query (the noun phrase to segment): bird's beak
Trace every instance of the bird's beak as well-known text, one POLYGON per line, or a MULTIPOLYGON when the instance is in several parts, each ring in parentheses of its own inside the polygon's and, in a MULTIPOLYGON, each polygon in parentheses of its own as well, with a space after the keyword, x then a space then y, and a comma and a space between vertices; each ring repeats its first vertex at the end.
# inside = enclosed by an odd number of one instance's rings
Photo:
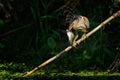
POLYGON ((70 24, 70 25, 68 29, 69 30, 71 30, 73 27, 74 23, 70 24))

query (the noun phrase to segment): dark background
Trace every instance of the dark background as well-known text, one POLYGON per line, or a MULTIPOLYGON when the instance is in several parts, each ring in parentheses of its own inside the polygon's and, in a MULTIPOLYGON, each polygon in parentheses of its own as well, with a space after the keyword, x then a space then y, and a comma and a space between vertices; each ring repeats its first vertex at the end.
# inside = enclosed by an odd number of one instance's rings
MULTIPOLYGON (((43 62, 48 59, 57 54, 62 50, 68 46, 69 44, 67 36, 64 31, 68 28, 65 25, 64 9, 60 9, 63 5, 67 4, 62 0, 9 0, 0 0, 0 4, 4 5, 0 7, 0 63, 14 62, 15 63, 23 63, 29 67, 32 68, 43 62)), ((68 52, 68 54, 62 56, 58 59, 52 63, 42 69, 55 69, 59 71, 72 71, 89 70, 107 70, 112 63, 115 58, 116 54, 120 51, 118 51, 120 47, 120 34, 119 36, 120 30, 120 18, 116 18, 110 22, 103 28, 98 31, 89 38, 83 42, 75 49, 68 52)), ((77 0, 79 1, 79 5, 74 9, 75 14, 80 14, 85 16, 89 19, 90 23, 90 27, 89 31, 93 29, 102 22, 114 13, 120 9, 120 1, 118 0, 77 0)))

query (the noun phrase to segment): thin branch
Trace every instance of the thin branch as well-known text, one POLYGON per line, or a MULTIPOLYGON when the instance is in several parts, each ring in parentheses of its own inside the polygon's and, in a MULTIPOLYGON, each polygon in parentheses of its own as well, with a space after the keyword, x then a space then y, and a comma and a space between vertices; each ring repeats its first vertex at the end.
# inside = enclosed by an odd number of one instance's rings
MULTIPOLYGON (((44 62, 30 71, 28 72, 24 75, 23 76, 23 77, 27 77, 34 72, 42 67, 43 67, 56 59, 66 52, 67 52, 73 48, 75 48, 73 46, 69 46, 62 51, 56 55, 49 59, 44 62)), ((83 41, 90 36, 101 28, 110 21, 115 18, 120 16, 120 10, 114 14, 103 22, 94 29, 87 34, 85 35, 88 37, 81 37, 78 41, 77 39, 77 43, 76 42, 75 46, 78 44, 81 44, 79 43, 83 41)))
POLYGON ((116 56, 115 57, 114 61, 112 63, 109 67, 110 72, 115 71, 113 70, 119 69, 120 65, 120 48, 118 48, 118 52, 116 56))
POLYGON ((9 14, 5 7, 1 2, 0 4, 1 9, 2 8, 6 15, 10 15, 9 14))
POLYGON ((47 6, 48 8, 52 5, 54 5, 55 0, 51 0, 48 4, 47 6))
POLYGON ((28 24, 26 25, 25 25, 22 27, 17 28, 9 31, 2 34, 0 34, 0 38, 4 37, 8 35, 17 31, 31 26, 33 24, 28 24))
POLYGON ((63 9, 67 6, 68 6, 70 2, 69 1, 64 5, 63 5, 54 11, 55 13, 63 9))

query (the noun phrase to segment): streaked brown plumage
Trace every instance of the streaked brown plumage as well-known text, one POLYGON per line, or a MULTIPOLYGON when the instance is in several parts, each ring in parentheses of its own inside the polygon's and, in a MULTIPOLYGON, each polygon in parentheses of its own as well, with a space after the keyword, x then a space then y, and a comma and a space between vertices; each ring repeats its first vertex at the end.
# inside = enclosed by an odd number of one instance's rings
POLYGON ((82 32, 86 33, 88 28, 89 28, 89 20, 84 16, 78 15, 74 15, 74 18, 69 22, 69 26, 68 30, 72 30, 73 29, 77 31, 81 30, 82 32))
POLYGON ((64 13, 66 16, 65 22, 67 26, 69 26, 67 30, 66 29, 67 34, 70 44, 72 44, 74 47, 74 44, 76 41, 78 37, 78 32, 81 31, 85 34, 83 34, 84 37, 86 33, 88 28, 89 28, 89 20, 84 16, 78 15, 74 15, 74 12, 76 7, 79 3, 79 0, 64 0, 66 3, 65 10, 64 8, 64 13), (75 37, 72 31, 72 29, 74 29, 76 34, 75 33, 75 37))
MULTIPOLYGON (((87 30, 89 27, 89 20, 84 16, 78 15, 74 15, 73 19, 70 20, 68 30, 67 32, 72 30, 73 28, 76 32, 76 33, 74 37, 68 36, 70 42, 71 41, 73 41, 72 44, 74 46, 76 41, 78 37, 78 32, 81 31, 84 33, 82 37, 87 37, 85 36, 87 31, 87 30), (72 40, 70 40, 70 39, 71 39, 72 40)), ((71 31, 71 33, 72 33, 72 32, 71 31)))

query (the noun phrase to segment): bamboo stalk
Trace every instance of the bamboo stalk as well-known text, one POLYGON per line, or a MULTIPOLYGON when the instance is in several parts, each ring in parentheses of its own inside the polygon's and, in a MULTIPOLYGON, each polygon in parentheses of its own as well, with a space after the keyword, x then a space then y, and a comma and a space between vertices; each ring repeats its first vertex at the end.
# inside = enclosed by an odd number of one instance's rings
POLYGON ((72 49, 72 46, 68 46, 67 48, 62 51, 58 54, 51 58, 47 60, 38 66, 31 70, 32 71, 26 72, 28 73, 23 76, 23 77, 27 77, 28 76, 34 72, 38 69, 44 66, 53 61, 59 57, 64 53, 72 49))
MULTIPOLYGON (((76 42, 75 46, 78 44, 80 44, 80 42, 84 41, 84 40, 93 34, 101 28, 106 24, 112 20, 113 19, 120 16, 120 10, 118 11, 110 17, 103 22, 91 31, 90 32, 86 34, 86 37, 82 37, 78 40, 76 42)), ((48 64, 58 58, 64 53, 67 52, 73 48, 75 48, 73 46, 69 46, 62 51, 56 55, 49 59, 44 62, 30 71, 26 73, 23 77, 27 77, 34 72, 40 68, 48 64)))

